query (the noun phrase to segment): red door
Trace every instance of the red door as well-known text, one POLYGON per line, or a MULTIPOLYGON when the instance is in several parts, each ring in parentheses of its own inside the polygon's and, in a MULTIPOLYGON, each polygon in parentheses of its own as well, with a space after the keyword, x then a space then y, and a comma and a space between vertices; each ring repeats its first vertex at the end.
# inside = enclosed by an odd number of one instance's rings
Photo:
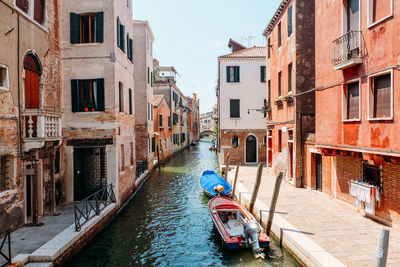
POLYGON ((38 109, 39 107, 39 73, 30 70, 25 68, 25 109, 38 109))

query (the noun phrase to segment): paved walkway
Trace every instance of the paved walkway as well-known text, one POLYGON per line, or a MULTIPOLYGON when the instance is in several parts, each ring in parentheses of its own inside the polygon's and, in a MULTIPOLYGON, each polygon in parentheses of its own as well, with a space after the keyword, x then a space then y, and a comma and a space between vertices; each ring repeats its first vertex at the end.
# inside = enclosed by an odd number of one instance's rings
MULTIPOLYGON (((277 214, 301 231, 325 250, 347 266, 373 266, 375 259, 375 254, 380 230, 385 226, 363 216, 354 209, 338 201, 333 200, 327 195, 316 191, 299 188, 295 188, 283 180, 281 187, 276 210, 277 214)), ((264 167, 261 185, 257 200, 264 203, 269 206, 271 201, 275 180, 275 176, 270 169, 264 167)), ((390 228, 389 254, 387 262, 387 266, 400 266, 400 232, 390 228)), ((245 188, 247 192, 252 192, 254 186, 257 169, 257 166, 240 166, 238 182, 245 188)), ((235 175, 235 167, 228 174, 228 180, 232 181, 235 175)))
POLYGON ((30 254, 45 244, 67 228, 74 223, 74 203, 66 203, 57 207, 58 216, 46 216, 42 217, 39 221, 44 224, 41 226, 36 227, 30 226, 26 226, 22 227, 15 231, 11 233, 12 258, 20 254, 30 254))

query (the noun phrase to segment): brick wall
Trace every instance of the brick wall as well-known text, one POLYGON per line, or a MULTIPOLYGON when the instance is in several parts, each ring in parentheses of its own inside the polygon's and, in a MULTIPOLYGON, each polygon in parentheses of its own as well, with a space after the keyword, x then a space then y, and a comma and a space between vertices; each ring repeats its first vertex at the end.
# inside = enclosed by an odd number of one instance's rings
POLYGON ((383 194, 381 206, 376 210, 376 214, 384 219, 397 224, 400 224, 400 165, 391 163, 387 165, 383 165, 382 172, 382 180, 383 194))
POLYGON ((147 126, 143 125, 136 125, 135 131, 136 135, 136 140, 135 138, 136 146, 136 160, 138 161, 142 161, 146 159, 147 159, 148 145, 147 126))
POLYGON ((336 188, 337 194, 337 198, 353 204, 353 198, 349 194, 349 186, 348 182, 351 180, 357 180, 361 178, 362 172, 362 160, 347 156, 336 156, 336 163, 337 183, 336 188))

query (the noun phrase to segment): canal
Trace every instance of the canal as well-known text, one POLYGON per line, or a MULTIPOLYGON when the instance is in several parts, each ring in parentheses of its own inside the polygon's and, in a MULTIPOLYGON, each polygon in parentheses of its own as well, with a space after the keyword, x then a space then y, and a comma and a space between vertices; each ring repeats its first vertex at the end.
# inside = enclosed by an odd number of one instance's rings
POLYGON ((244 250, 236 251, 226 251, 221 245, 221 239, 213 228, 213 224, 207 209, 208 198, 204 195, 197 181, 205 169, 218 170, 217 158, 215 153, 208 150, 209 142, 201 141, 197 147, 191 147, 169 161, 160 171, 156 170, 138 193, 112 222, 107 226, 73 258, 69 266, 200 266, 299 266, 293 258, 279 248, 279 244, 273 241, 266 260, 255 260, 251 251, 244 250))

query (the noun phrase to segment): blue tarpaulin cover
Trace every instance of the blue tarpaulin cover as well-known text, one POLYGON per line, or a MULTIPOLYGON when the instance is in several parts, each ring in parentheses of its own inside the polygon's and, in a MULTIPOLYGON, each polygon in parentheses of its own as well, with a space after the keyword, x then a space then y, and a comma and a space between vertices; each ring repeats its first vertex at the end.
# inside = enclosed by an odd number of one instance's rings
POLYGON ((207 191, 210 195, 214 196, 218 195, 218 193, 214 192, 214 187, 218 185, 222 185, 225 189, 219 194, 223 195, 228 195, 232 192, 232 188, 229 183, 220 176, 213 171, 207 170, 205 171, 204 171, 202 176, 200 179, 200 184, 203 189, 207 191))

